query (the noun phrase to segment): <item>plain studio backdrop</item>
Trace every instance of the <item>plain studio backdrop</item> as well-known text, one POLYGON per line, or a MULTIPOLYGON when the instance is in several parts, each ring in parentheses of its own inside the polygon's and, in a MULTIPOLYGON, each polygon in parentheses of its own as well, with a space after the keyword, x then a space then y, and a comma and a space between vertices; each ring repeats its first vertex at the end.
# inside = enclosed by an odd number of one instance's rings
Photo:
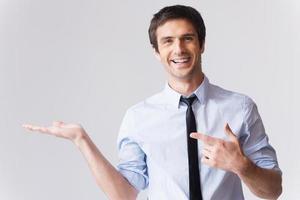
MULTIPOLYGON (((203 69, 210 81, 227 89, 246 94, 253 98, 257 104, 271 143, 276 149, 280 166, 283 172, 283 193, 280 199, 296 200, 300 198, 300 163, 299 159, 300 133, 296 127, 300 110, 299 80, 300 30, 300 2, 296 0, 253 0, 249 1, 231 0, 218 1, 214 0, 185 1, 157 0, 147 1, 135 0, 111 1, 97 0, 0 0, 0 200, 87 200, 106 199, 105 195, 97 186, 81 154, 71 142, 63 139, 35 133, 29 133, 22 128, 20 124, 27 122, 49 126, 54 119, 81 123, 103 153, 115 166, 118 162, 116 140, 120 124, 125 112, 128 107, 161 90, 165 83, 165 74, 162 66, 155 58, 148 39, 147 31, 152 15, 164 6, 178 4, 191 5, 201 12, 207 27, 206 49, 203 58, 203 69)), ((258 199, 245 188, 246 199, 258 199)), ((139 194, 139 199, 146 199, 146 192, 139 194)))

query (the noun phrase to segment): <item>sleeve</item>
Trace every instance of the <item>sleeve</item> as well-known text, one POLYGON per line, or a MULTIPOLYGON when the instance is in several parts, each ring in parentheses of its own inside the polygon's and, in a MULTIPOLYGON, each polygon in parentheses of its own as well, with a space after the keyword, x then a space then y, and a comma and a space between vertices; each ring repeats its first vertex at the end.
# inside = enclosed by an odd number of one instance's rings
POLYGON ((243 123, 244 129, 242 145, 245 155, 250 159, 258 166, 262 168, 278 170, 281 173, 277 160, 275 149, 269 144, 269 140, 267 135, 266 135, 263 123, 258 111, 256 104, 249 98, 245 96, 244 107, 244 119, 243 123))
POLYGON ((119 162, 117 166, 117 170, 126 178, 131 185, 132 185, 139 191, 146 188, 148 185, 148 177, 146 161, 146 156, 136 140, 134 138, 134 120, 132 115, 128 110, 125 115, 122 123, 120 129, 118 139, 119 162))

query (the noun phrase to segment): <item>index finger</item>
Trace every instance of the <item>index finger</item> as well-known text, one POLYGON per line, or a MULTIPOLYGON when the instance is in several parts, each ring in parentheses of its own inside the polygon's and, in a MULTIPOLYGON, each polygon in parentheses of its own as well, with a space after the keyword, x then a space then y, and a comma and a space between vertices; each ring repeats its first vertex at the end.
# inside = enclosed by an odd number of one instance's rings
POLYGON ((196 132, 194 132, 190 134, 190 138, 191 137, 195 139, 198 139, 202 141, 206 144, 211 145, 215 144, 218 140, 218 138, 216 138, 206 135, 202 133, 196 132))

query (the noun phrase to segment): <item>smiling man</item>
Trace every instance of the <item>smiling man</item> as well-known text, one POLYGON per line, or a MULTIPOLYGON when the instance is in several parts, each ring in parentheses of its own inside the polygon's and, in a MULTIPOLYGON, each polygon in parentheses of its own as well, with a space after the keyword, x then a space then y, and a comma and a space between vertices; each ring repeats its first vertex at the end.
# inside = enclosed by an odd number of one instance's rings
MULTIPOLYGON (((199 41, 198 36, 196 31, 191 23, 185 19, 173 19, 166 22, 162 25, 158 27, 155 33, 157 41, 154 45, 156 56, 162 63, 164 65, 168 75, 168 80, 170 85, 176 84, 178 79, 182 82, 184 80, 192 80, 197 79, 198 83, 203 78, 201 74, 201 55, 204 50, 204 39, 199 41)), ((150 28, 150 34, 152 34, 152 30, 150 28)))
POLYGON ((149 28, 149 37, 156 56, 164 66, 167 76, 167 82, 163 91, 150 97, 128 109, 121 125, 118 140, 118 145, 120 161, 116 169, 107 161, 94 144, 80 125, 61 122, 55 122, 49 127, 34 126, 28 124, 23 126, 30 130, 46 133, 69 139, 75 143, 85 157, 95 177, 98 184, 110 199, 135 199, 139 191, 148 188, 148 199, 165 200, 169 199, 180 200, 188 199, 195 200, 203 199, 220 200, 240 200, 244 199, 241 183, 242 180, 252 192, 259 197, 269 199, 276 199, 281 193, 281 172, 278 166, 275 150, 270 145, 261 119, 255 104, 249 97, 223 89, 210 83, 202 71, 201 64, 201 56, 204 51, 205 37, 205 26, 201 16, 194 8, 178 5, 164 8, 154 15, 149 28))

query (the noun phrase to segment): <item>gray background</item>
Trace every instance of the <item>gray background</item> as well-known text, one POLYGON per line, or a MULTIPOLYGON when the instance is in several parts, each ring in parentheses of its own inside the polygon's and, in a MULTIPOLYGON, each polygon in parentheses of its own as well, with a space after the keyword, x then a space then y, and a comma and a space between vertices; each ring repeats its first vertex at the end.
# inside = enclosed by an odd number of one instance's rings
MULTIPOLYGON (((206 23, 207 29, 206 50, 203 56, 203 68, 210 81, 228 89, 244 93, 252 97, 257 103, 272 145, 277 151, 280 166, 283 172, 283 193, 280 199, 300 200, 299 132, 296 127, 300 108, 299 81, 300 29, 300 2, 296 0, 253 0, 249 1, 231 0, 172 1, 160 0, 145 1, 137 0, 110 1, 92 0, 0 0, 0 200, 41 200, 66 199, 79 200, 86 199, 93 200, 106 198, 95 182, 82 156, 71 142, 53 137, 37 134, 30 134, 21 128, 21 124, 27 122, 46 125, 55 120, 62 120, 81 123, 103 153, 113 164, 117 163, 116 139, 118 130, 126 108, 162 89, 165 82, 165 76, 163 68, 153 55, 148 39, 147 30, 152 14, 165 5, 184 4, 193 6, 201 12, 206 23)), ((246 199, 257 199, 245 189, 246 199)), ((140 199, 145 199, 145 193, 141 193, 140 199)))

